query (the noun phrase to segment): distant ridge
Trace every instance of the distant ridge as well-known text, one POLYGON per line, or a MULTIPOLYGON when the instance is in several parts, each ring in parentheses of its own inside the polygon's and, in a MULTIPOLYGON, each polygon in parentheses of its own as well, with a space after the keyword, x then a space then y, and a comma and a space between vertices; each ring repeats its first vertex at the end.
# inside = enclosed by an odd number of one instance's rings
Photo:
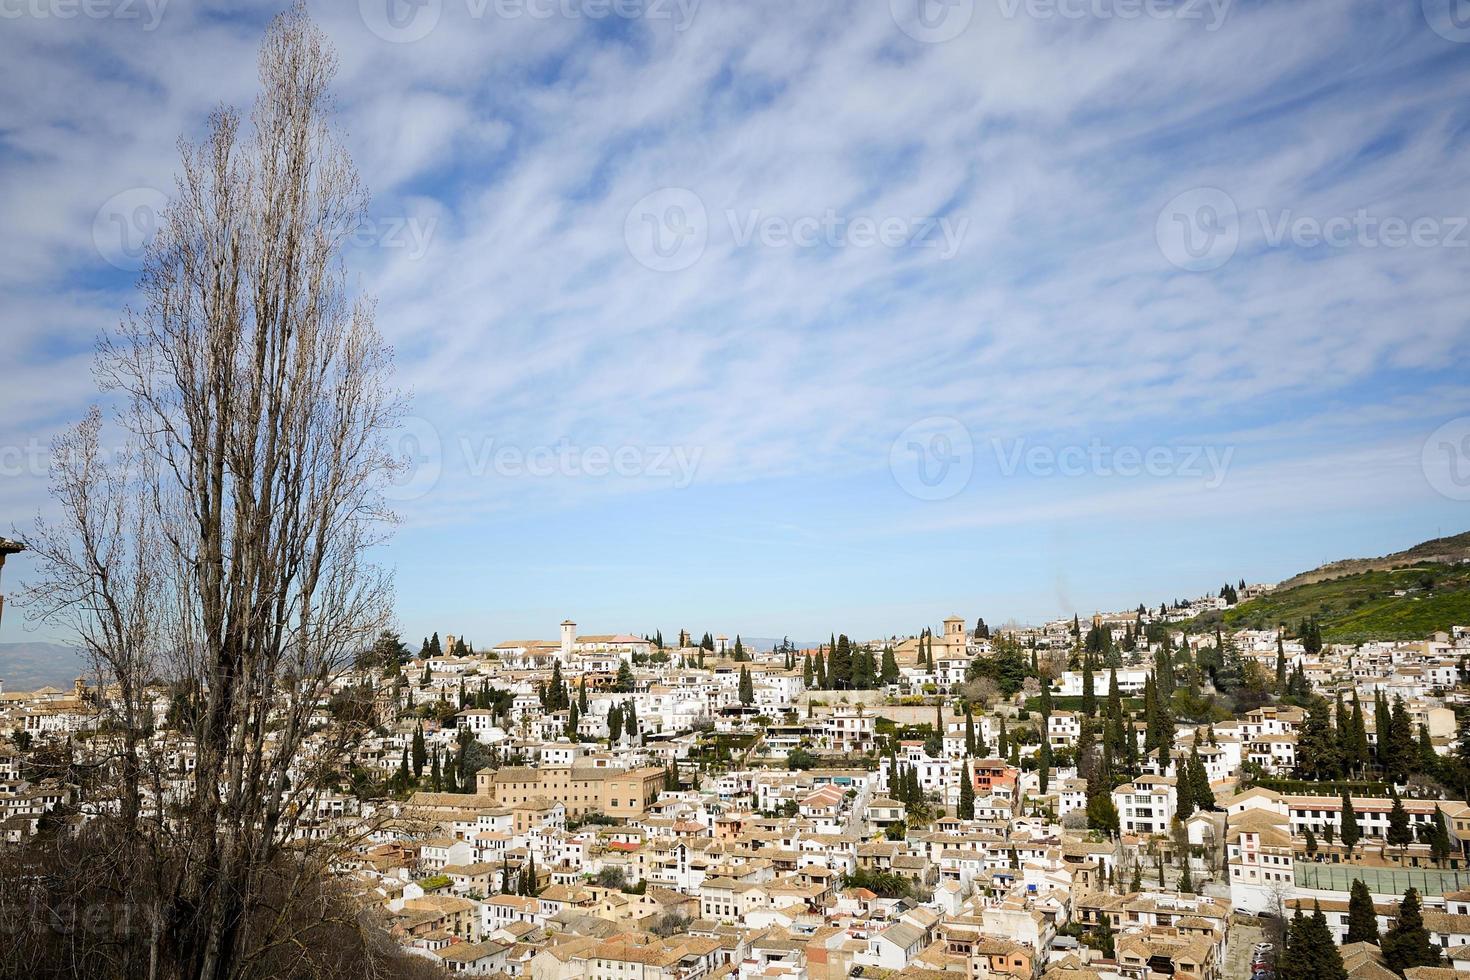
MULTIPOLYGON (((742 636, 741 641, 743 646, 748 646, 759 652, 768 652, 773 650, 782 642, 782 638, 758 637, 747 637, 742 636)), ((791 641, 797 649, 804 649, 813 648, 826 643, 825 639, 820 641, 814 640, 803 640, 793 639, 791 641)), ((733 646, 733 636, 729 640, 733 646)))
POLYGON ((75 678, 87 669, 87 664, 80 652, 72 647, 46 642, 13 642, 0 644, 0 678, 6 691, 24 691, 49 686, 65 689, 70 688, 75 678))
POLYGON ((1456 564, 1470 557, 1470 530, 1453 536, 1431 539, 1404 550, 1380 557, 1347 559, 1330 562, 1312 570, 1300 573, 1280 583, 1278 588, 1285 589, 1369 571, 1386 571, 1403 566, 1426 562, 1456 564))

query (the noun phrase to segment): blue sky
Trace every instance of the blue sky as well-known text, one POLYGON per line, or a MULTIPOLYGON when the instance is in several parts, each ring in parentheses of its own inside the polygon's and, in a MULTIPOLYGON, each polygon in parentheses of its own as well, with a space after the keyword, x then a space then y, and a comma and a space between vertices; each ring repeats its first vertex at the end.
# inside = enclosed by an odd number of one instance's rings
MULTIPOLYGON (((681 0, 365 0, 309 6, 339 50, 339 117, 374 204, 346 262, 397 352, 398 380, 415 398, 401 447, 417 466, 395 493, 402 526, 380 557, 396 569, 403 633, 456 632, 481 643, 552 634, 568 615, 588 631, 906 634, 954 612, 999 624, 1196 595, 1231 579, 1276 580, 1330 558, 1381 553, 1470 527, 1470 26, 1443 0, 1392 4, 991 0, 764 3, 681 0)), ((178 137, 197 138, 216 104, 249 105, 259 33, 279 4, 114 0, 75 17, 57 0, 34 0, 0 29, 0 76, 13 96, 0 111, 0 392, 0 522, 21 532, 47 506, 43 446, 97 397, 88 368, 92 341, 130 301, 134 256, 176 168, 178 137)), ((10 611, 0 640, 53 638, 10 611)), ((5 569, 10 592, 30 571, 22 558, 5 569)))

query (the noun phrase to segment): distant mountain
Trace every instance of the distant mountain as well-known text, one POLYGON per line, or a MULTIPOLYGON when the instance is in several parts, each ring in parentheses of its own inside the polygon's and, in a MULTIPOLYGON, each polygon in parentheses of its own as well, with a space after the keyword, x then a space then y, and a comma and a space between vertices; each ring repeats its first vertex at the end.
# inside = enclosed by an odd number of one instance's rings
POLYGON ((1338 560, 1285 580, 1274 591, 1226 610, 1197 617, 1191 628, 1209 630, 1219 621, 1228 628, 1271 628, 1285 622, 1292 630, 1302 621, 1316 616, 1328 642, 1359 642, 1369 640, 1413 640, 1458 625, 1470 625, 1470 531, 1455 536, 1430 540, 1384 557, 1338 560))
MULTIPOLYGON (((782 642, 783 638, 751 637, 741 636, 742 645, 748 646, 759 652, 767 652, 773 650, 782 642)), ((821 644, 825 644, 827 640, 806 640, 792 639, 791 642, 799 649, 814 648, 821 644)), ((733 644, 733 638, 729 641, 733 644)))
POLYGON ((20 642, 16 643, 0 643, 0 678, 6 691, 33 690, 42 687, 70 688, 74 680, 87 666, 80 652, 68 646, 45 642, 20 642))

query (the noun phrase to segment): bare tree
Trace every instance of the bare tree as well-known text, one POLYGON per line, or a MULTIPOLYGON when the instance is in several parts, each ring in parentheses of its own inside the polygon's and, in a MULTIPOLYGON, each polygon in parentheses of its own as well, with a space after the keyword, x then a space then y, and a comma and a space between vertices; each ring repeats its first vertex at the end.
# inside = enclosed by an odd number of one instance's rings
POLYGON ((52 480, 60 518, 40 523, 31 541, 41 573, 23 596, 33 616, 69 625, 93 657, 100 678, 98 708, 114 731, 117 807, 103 810, 129 848, 128 864, 155 904, 145 949, 121 968, 128 975, 220 978, 253 975, 298 929, 284 902, 261 915, 263 901, 300 894, 329 858, 286 846, 332 772, 349 730, 312 734, 311 718, 336 680, 389 622, 392 583, 366 556, 392 522, 382 494, 399 464, 386 443, 404 408, 391 384, 391 354, 374 327, 372 304, 349 298, 339 253, 367 206, 355 169, 329 120, 335 56, 300 4, 270 25, 258 59, 261 91, 247 124, 230 108, 213 113, 203 142, 183 145, 177 189, 139 280, 142 303, 99 343, 96 371, 103 390, 115 399, 127 449, 111 459, 102 449, 103 420, 96 410, 57 442, 52 480), (175 780, 148 715, 150 681, 167 683, 192 707, 183 733, 196 762, 191 776, 175 780))

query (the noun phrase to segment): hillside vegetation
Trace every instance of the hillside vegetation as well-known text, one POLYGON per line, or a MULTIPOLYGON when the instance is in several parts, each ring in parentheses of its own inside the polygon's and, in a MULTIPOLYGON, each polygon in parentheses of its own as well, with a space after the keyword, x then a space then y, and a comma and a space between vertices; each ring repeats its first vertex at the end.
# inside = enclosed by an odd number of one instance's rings
MULTIPOLYGON (((1420 639, 1435 631, 1470 622, 1470 564, 1412 560, 1398 567, 1340 573, 1334 577, 1297 576, 1266 596, 1247 601, 1208 619, 1200 617, 1195 627, 1212 626, 1214 618, 1220 618, 1226 628, 1270 628, 1284 622, 1294 629, 1302 621, 1317 616, 1326 642, 1357 642, 1378 639, 1420 639)), ((1340 567, 1350 563, 1333 563, 1340 567)))
POLYGON ((1470 531, 1453 536, 1431 539, 1399 552, 1375 558, 1361 558, 1338 560, 1299 574, 1280 583, 1278 591, 1366 572, 1386 571, 1424 564, 1458 564, 1470 557, 1470 531))

